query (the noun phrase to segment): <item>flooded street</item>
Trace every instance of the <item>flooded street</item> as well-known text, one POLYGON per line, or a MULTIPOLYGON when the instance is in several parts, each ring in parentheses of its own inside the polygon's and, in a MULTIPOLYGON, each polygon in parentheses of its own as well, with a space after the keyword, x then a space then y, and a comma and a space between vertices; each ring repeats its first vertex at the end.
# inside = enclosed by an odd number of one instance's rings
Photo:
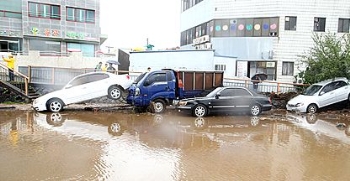
POLYGON ((268 114, 263 114, 259 117, 239 116, 211 116, 203 118, 196 118, 173 112, 168 112, 161 115, 147 114, 133 114, 126 112, 98 112, 82 111, 55 113, 39 113, 24 111, 0 111, 0 171, 0 180, 153 180, 165 181, 192 180, 349 180, 350 176, 350 151, 350 130, 348 120, 340 120, 336 117, 324 116, 310 116, 293 114, 281 115, 272 117, 268 114))

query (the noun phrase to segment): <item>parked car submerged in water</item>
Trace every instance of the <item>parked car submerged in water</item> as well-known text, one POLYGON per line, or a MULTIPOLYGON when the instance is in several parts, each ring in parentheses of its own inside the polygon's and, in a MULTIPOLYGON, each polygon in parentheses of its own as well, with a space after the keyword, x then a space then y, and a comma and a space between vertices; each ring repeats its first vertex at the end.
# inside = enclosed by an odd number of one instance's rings
POLYGON ((311 113, 315 113, 321 108, 337 103, 348 100, 350 100, 350 86, 348 82, 348 79, 344 78, 334 78, 336 79, 331 79, 320 82, 312 85, 307 88, 302 94, 295 97, 288 101, 286 107, 288 111, 307 112, 311 113))
POLYGON ((129 75, 118 75, 106 72, 93 72, 84 74, 75 77, 70 81, 60 90, 55 91, 44 95, 34 100, 32 107, 37 111, 45 111, 58 112, 62 110, 64 106, 75 103, 77 103, 100 97, 107 96, 112 99, 116 100, 121 98, 122 94, 132 83, 130 79, 129 75))
POLYGON ((177 108, 178 110, 191 113, 194 116, 200 117, 205 116, 211 113, 221 113, 244 112, 248 112, 252 115, 255 116, 259 115, 262 111, 267 111, 271 110, 272 106, 270 99, 268 97, 258 94, 255 92, 243 87, 219 87, 214 90, 204 97, 198 97, 179 101, 177 108))

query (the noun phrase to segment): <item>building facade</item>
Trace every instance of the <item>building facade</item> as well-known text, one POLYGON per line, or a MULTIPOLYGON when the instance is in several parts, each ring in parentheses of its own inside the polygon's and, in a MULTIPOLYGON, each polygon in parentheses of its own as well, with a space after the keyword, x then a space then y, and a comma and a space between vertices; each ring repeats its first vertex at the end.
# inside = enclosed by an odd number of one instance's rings
POLYGON ((26 53, 30 51, 39 51, 43 54, 61 54, 78 51, 82 52, 85 57, 92 57, 96 55, 96 51, 100 49, 100 45, 105 39, 101 38, 100 19, 100 0, 74 0, 70 1, 54 0, 0 0, 0 52, 21 52, 26 53))
MULTIPOLYGON (((350 15, 350 1, 346 0, 327 1, 327 0, 312 0, 307 1, 297 0, 292 1, 288 0, 233 0, 182 0, 181 27, 181 49, 215 49, 215 56, 223 56, 236 57, 235 67, 225 66, 225 69, 235 69, 235 75, 238 77, 251 77, 257 73, 263 72, 267 74, 269 80, 289 82, 295 81, 295 75, 302 70, 306 67, 299 61, 299 55, 305 54, 313 45, 312 35, 315 33, 335 33, 342 36, 345 33, 349 33, 350 15)), ((219 69, 224 65, 216 65, 219 69)))

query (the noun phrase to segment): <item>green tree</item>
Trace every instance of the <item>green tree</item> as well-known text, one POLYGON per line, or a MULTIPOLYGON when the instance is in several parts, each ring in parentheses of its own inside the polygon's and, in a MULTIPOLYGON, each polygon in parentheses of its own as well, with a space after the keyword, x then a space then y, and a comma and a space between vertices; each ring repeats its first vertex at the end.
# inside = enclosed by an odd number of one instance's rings
POLYGON ((350 78, 350 51, 350 34, 345 34, 342 36, 338 36, 334 33, 320 34, 315 33, 313 36, 314 46, 307 51, 305 55, 300 56, 301 62, 306 63, 307 67, 306 70, 300 72, 298 77, 303 77, 305 83, 312 84, 323 80, 330 79, 337 77, 345 77, 350 78))

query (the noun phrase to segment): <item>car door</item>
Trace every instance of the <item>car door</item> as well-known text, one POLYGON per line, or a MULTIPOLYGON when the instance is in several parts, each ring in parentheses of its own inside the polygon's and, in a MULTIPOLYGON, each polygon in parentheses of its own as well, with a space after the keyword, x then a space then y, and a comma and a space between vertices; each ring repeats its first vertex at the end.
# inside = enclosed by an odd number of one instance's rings
POLYGON ((82 101, 88 100, 100 97, 105 96, 107 95, 110 84, 108 81, 109 76, 108 74, 100 73, 95 73, 97 74, 92 74, 88 76, 87 75, 87 79, 86 84, 83 85, 82 89, 84 95, 81 99, 81 101, 82 101))
POLYGON ((338 81, 336 81, 335 84, 334 89, 335 95, 334 99, 332 103, 335 103, 343 101, 348 99, 349 91, 350 88, 349 87, 348 83, 342 80, 338 81))
POLYGON ((216 96, 216 98, 211 101, 211 107, 213 112, 232 112, 235 108, 235 104, 233 99, 234 93, 234 88, 224 88, 224 89, 219 92, 218 91, 218 96, 216 96))
POLYGON ((147 78, 144 83, 145 88, 143 93, 145 104, 147 104, 155 97, 159 97, 159 96, 168 94, 169 91, 171 91, 169 87, 167 79, 166 72, 157 72, 147 77, 147 78))
POLYGON ((335 93, 334 88, 335 82, 331 82, 327 84, 321 89, 321 90, 317 98, 319 105, 319 107, 324 107, 331 104, 333 102, 334 102, 335 97, 335 93))
POLYGON ((62 95, 61 93, 62 98, 66 104, 74 103, 79 102, 86 96, 86 89, 85 84, 88 83, 88 79, 87 76, 81 76, 75 78, 66 85, 62 90, 62 95))
POLYGON ((235 99, 231 102, 234 102, 235 107, 235 111, 245 111, 249 110, 254 97, 252 95, 249 91, 243 88, 236 88, 234 91, 234 95, 233 99, 235 99))

